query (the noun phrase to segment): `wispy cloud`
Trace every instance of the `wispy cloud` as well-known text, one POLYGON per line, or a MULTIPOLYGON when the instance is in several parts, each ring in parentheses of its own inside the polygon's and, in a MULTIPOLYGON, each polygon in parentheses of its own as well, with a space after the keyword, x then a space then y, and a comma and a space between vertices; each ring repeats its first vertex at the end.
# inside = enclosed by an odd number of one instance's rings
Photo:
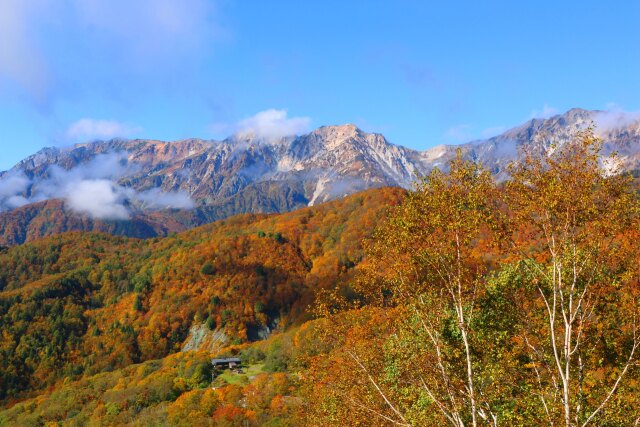
POLYGON ((71 124, 66 131, 66 140, 73 142, 83 142, 88 140, 103 139, 109 139, 117 137, 128 137, 141 131, 141 127, 132 126, 113 120, 99 120, 87 118, 83 118, 71 124))
POLYGON ((549 104, 544 104, 543 108, 540 110, 533 110, 530 114, 529 118, 532 119, 546 119, 551 117, 560 113, 560 112, 557 108, 547 105, 549 104))
POLYGON ((606 111, 600 111, 595 114, 593 119, 596 127, 596 132, 599 134, 603 134, 618 129, 624 128, 637 123, 640 127, 640 111, 625 111, 618 105, 614 103, 608 103, 606 111))
POLYGON ((72 0, 77 13, 79 24, 97 36, 99 40, 117 44, 128 57, 146 60, 155 57, 166 57, 176 54, 182 55, 186 51, 192 51, 204 47, 202 42, 223 34, 222 28, 213 18, 216 13, 216 1, 204 0, 72 0))
POLYGON ((51 199, 64 199, 68 207, 79 213, 87 214, 94 218, 103 219, 128 219, 130 215, 129 209, 125 205, 128 198, 127 189, 117 184, 116 180, 133 169, 136 165, 128 165, 125 153, 99 154, 88 162, 67 170, 55 165, 51 166, 48 171, 48 177, 33 183, 32 192, 32 201, 39 201, 51 199))
POLYGON ((87 61, 97 61, 101 64, 105 57, 112 64, 118 62, 127 64, 126 71, 135 68, 158 73, 172 64, 183 65, 185 60, 205 56, 211 52, 212 42, 226 38, 226 32, 218 19, 218 0, 2 0, 0 18, 0 84, 6 81, 12 86, 19 86, 40 103, 46 103, 55 86, 68 73, 63 62, 57 61, 56 52, 62 49, 72 49, 87 61), (80 38, 83 43, 76 43, 80 38))
POLYGON ((450 128, 445 132, 445 137, 450 140, 459 143, 466 142, 472 139, 471 129, 471 125, 467 124, 461 124, 450 128))
POLYGON ((132 198, 141 204, 142 207, 146 209, 191 209, 195 207, 195 204, 188 194, 182 191, 164 192, 158 188, 153 188, 142 192, 137 192, 132 198))
POLYGON ((69 207, 76 212, 88 214, 94 218, 105 219, 124 220, 130 217, 129 211, 124 204, 126 200, 126 192, 112 181, 105 179, 98 179, 96 180, 82 180, 69 182, 64 190, 66 192, 65 197, 69 207))
POLYGON ((30 181, 28 177, 21 172, 10 171, 0 178, 0 211, 13 209, 24 205, 28 203, 28 200, 23 195, 29 187, 30 181))
POLYGON ((43 12, 48 2, 44 1, 18 0, 3 0, 0 16, 0 82, 5 79, 22 88, 36 100, 42 102, 48 91, 51 78, 47 62, 37 42, 33 27, 37 27, 38 18, 43 12))
POLYGON ((308 131, 311 123, 311 119, 307 117, 288 117, 287 111, 283 109, 270 109, 258 113, 253 116, 244 119, 234 124, 218 123, 213 124, 210 128, 212 132, 218 135, 225 134, 234 134, 240 138, 251 137, 272 141, 280 139, 287 136, 297 135, 308 131))

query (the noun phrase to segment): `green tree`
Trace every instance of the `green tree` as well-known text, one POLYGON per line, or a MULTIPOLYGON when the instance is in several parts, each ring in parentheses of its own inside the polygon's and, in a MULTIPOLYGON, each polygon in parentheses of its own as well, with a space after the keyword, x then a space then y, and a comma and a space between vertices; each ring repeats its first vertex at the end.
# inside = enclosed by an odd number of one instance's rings
POLYGON ((141 298, 139 294, 136 294, 134 298, 133 307, 133 309, 137 311, 141 311, 143 308, 141 298))
POLYGON ((206 262, 201 268, 200 272, 204 275, 213 275, 216 273, 216 269, 212 263, 210 262, 206 262))
POLYGON ((209 330, 215 330, 216 328, 216 322, 214 317, 210 315, 207 319, 206 321, 206 325, 209 330))

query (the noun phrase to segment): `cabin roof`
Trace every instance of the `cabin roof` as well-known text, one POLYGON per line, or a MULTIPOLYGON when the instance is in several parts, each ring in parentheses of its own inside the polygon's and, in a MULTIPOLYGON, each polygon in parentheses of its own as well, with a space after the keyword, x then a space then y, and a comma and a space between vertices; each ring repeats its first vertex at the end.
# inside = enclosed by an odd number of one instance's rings
POLYGON ((241 363, 241 362, 240 358, 215 358, 211 360, 211 363, 215 365, 218 364, 237 363, 237 364, 241 363))

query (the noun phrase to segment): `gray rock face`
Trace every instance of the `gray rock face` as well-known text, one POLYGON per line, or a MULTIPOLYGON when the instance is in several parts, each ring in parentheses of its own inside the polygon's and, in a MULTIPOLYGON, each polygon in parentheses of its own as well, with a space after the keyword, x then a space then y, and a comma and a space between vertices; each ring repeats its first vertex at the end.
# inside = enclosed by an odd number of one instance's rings
POLYGON ((214 353, 224 346, 228 339, 228 338, 223 329, 210 330, 205 324, 193 324, 190 329, 189 334, 181 350, 182 352, 191 351, 206 351, 214 353))

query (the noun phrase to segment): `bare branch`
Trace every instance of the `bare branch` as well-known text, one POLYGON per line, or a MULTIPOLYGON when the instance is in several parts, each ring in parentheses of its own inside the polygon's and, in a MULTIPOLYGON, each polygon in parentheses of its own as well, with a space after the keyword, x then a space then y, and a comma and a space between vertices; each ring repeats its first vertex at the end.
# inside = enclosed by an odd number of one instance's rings
POLYGON ((366 368, 360 361, 358 357, 352 352, 349 351, 347 352, 350 356, 358 365, 361 369, 367 376, 369 380, 373 385, 377 391, 384 400, 391 410, 406 424, 407 422, 403 415, 400 413, 390 401, 382 390, 377 383, 370 374, 366 368))
POLYGON ((640 345, 640 340, 637 335, 637 330, 634 319, 633 341, 633 345, 629 356, 625 365, 623 369, 618 376, 614 384, 605 398, 598 407, 587 419, 581 426, 584 427, 588 425, 599 412, 603 409, 606 404, 616 391, 622 379, 632 364, 633 358, 636 350, 640 345))

